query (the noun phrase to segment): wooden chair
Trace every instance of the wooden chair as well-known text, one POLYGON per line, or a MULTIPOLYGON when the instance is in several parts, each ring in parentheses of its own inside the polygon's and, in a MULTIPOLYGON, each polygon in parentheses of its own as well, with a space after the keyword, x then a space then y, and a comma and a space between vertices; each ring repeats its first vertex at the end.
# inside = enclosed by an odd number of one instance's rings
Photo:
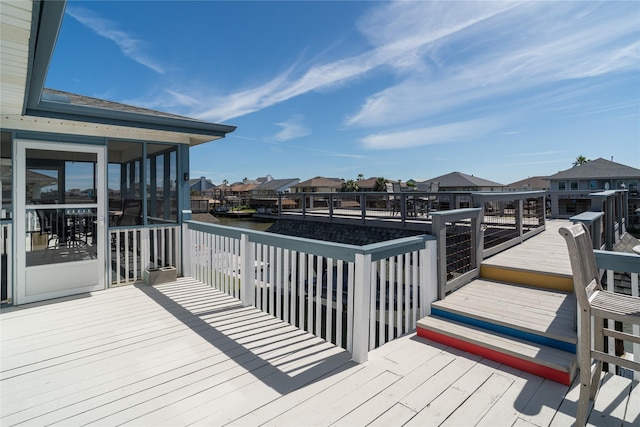
POLYGON ((604 320, 618 321, 630 324, 640 324, 640 298, 607 291, 602 288, 589 233, 588 229, 581 222, 568 227, 561 227, 558 232, 565 238, 568 248, 573 274, 574 290, 580 313, 580 324, 578 353, 580 368, 580 394, 576 418, 576 426, 584 426, 587 420, 589 401, 594 400, 599 387, 602 370, 602 363, 605 362, 629 369, 640 371, 640 363, 604 352, 604 337, 612 337, 620 340, 640 343, 640 337, 627 333, 611 330, 604 327, 604 320), (595 366, 592 371, 591 358, 595 359, 595 366), (593 349, 591 344, 593 318, 593 349))

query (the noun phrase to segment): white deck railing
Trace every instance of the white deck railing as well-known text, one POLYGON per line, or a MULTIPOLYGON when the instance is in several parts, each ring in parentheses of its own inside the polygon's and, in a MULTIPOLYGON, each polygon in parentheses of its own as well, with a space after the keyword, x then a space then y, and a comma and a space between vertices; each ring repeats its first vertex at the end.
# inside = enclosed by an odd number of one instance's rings
POLYGON ((154 269, 160 267, 173 266, 177 268, 179 275, 181 266, 180 225, 154 225, 144 227, 139 226, 133 227, 111 228, 109 232, 110 236, 110 277, 109 282, 113 285, 132 283, 143 280, 144 269, 154 269))
MULTIPOLYGON (((603 275, 602 281, 606 283, 602 285, 607 291, 616 292, 623 292, 638 297, 640 296, 640 287, 638 278, 640 273, 640 256, 633 254, 595 250, 595 256, 597 265, 603 275)), ((640 361, 640 345, 633 343, 631 348, 631 352, 635 361, 640 361)), ((615 339, 609 336, 607 346, 609 354, 615 354, 615 339)), ((624 325, 625 328, 630 327, 633 335, 640 336, 640 326, 636 325, 624 325)), ((609 364, 609 372, 616 373, 616 366, 609 364)), ((634 378, 636 381, 640 380, 640 372, 634 372, 634 378)), ((614 322, 609 321, 608 328, 614 330, 614 322)), ((625 350, 629 351, 629 347, 625 350)))
POLYGON ((183 228, 184 251, 191 259, 185 259, 185 275, 189 275, 241 300, 243 304, 254 306, 278 318, 348 350, 358 362, 366 361, 368 351, 414 329, 417 320, 430 312, 430 303, 436 298, 437 286, 435 240, 429 236, 413 237, 364 246, 354 246, 194 222, 190 221, 183 228))

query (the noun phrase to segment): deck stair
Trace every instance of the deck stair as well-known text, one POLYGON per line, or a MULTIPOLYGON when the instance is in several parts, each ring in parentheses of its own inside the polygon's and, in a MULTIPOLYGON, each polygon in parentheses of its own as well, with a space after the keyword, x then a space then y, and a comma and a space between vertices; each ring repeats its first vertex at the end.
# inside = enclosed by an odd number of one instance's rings
MULTIPOLYGON (((432 304, 431 315, 420 320, 417 325, 417 335, 488 358, 569 386, 576 372, 576 345, 575 318, 576 302, 572 292, 567 292, 565 282, 572 280, 567 252, 551 250, 555 262, 545 263, 543 253, 529 252, 532 248, 525 248, 527 262, 521 262, 522 256, 509 254, 487 263, 491 268, 481 270, 481 277, 432 304), (482 276, 482 271, 492 271, 488 278, 482 276), (515 265, 511 261, 503 262, 511 258, 524 265, 515 265), (495 276, 494 272, 501 272, 502 276, 495 276)), ((541 245, 549 250, 550 245, 541 245)))

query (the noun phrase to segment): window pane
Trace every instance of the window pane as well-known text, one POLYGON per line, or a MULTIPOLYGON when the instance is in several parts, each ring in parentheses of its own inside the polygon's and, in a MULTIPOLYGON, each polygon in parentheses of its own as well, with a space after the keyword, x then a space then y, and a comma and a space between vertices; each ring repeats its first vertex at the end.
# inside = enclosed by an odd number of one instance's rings
POLYGON ((143 144, 119 141, 108 141, 108 166, 109 212, 109 226, 129 226, 142 224, 141 203, 142 205, 141 186, 141 165, 143 144))
POLYGON ((149 144, 147 147, 147 171, 146 175, 147 199, 147 222, 152 223, 177 222, 177 194, 176 187, 177 163, 176 148, 171 146, 163 145, 149 144))

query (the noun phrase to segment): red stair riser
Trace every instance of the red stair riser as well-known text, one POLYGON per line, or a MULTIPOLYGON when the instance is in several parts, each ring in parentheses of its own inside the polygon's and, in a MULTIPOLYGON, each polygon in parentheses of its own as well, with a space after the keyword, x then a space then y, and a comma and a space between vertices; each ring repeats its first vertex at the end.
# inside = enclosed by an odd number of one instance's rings
POLYGON ((417 327, 417 335, 455 348, 493 360, 498 362, 557 382, 569 386, 571 383, 570 374, 565 372, 560 371, 509 355, 501 353, 491 349, 474 344, 465 341, 432 331, 417 327))

